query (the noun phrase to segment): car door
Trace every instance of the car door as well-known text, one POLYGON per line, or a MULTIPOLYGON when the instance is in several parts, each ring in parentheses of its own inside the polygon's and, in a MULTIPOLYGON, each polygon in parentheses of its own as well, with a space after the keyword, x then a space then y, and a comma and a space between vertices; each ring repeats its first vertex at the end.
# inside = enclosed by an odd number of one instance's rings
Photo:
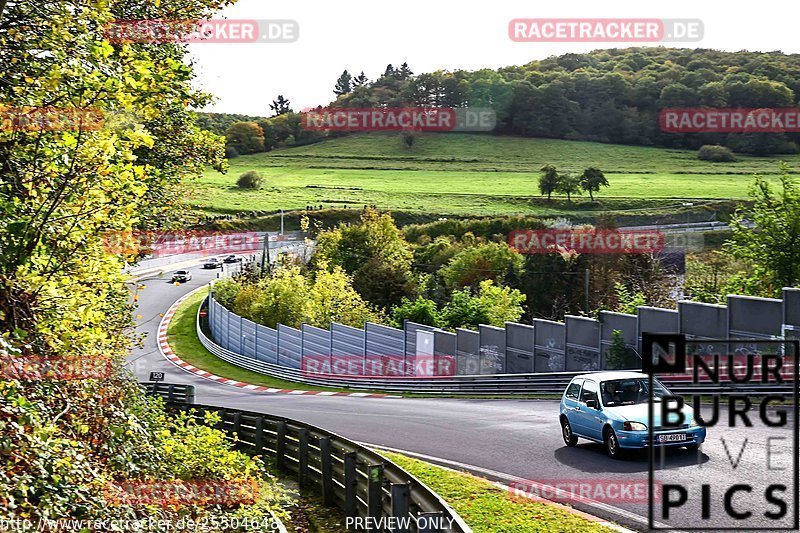
POLYGON ((567 418, 572 428, 573 433, 577 434, 581 433, 577 429, 576 425, 578 421, 575 415, 579 406, 580 394, 581 387, 583 383, 583 379, 578 378, 573 380, 566 389, 563 399, 563 412, 567 418))
POLYGON ((580 429, 574 431, 585 437, 598 441, 602 441, 602 430, 604 418, 601 410, 587 406, 587 401, 593 400, 596 406, 599 406, 598 389, 598 385, 594 380, 585 379, 580 394, 580 400, 574 414, 577 421, 577 425, 580 429))

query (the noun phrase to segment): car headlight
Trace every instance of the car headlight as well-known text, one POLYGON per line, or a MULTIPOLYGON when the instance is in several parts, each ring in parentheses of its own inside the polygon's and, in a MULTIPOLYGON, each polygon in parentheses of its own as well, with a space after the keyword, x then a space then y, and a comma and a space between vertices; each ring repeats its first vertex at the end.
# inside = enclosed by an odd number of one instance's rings
POLYGON ((647 427, 644 423, 627 421, 623 423, 623 429, 626 431, 646 431, 647 427))

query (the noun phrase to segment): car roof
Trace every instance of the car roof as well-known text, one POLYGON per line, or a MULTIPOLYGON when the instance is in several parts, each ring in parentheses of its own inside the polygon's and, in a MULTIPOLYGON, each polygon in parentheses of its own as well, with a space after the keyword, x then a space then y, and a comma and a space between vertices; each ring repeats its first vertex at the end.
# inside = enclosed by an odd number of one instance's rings
POLYGON ((603 381, 621 379, 629 379, 634 378, 645 379, 649 377, 648 374, 632 371, 607 371, 603 372, 596 372, 583 374, 576 376, 572 379, 583 378, 590 378, 596 381, 603 381))

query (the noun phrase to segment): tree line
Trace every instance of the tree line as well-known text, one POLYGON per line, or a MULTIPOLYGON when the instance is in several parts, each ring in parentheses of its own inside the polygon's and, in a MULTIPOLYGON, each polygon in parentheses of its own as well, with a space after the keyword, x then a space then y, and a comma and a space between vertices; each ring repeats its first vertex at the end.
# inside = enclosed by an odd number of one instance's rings
MULTIPOLYGON (((635 48, 598 50, 583 54, 567 54, 498 69, 462 70, 441 70, 416 75, 405 62, 399 68, 389 64, 380 76, 371 81, 363 72, 354 77, 347 69, 334 82, 332 107, 462 107, 491 108, 497 113, 497 134, 690 149, 698 149, 705 145, 721 145, 736 152, 762 155, 776 153, 797 153, 799 133, 672 133, 661 131, 658 119, 661 109, 688 107, 786 108, 796 106, 800 93, 800 55, 789 55, 778 52, 727 52, 704 49, 635 48)), ((284 97, 280 96, 269 106, 273 119, 248 118, 247 122, 259 124, 263 131, 264 151, 279 146, 313 142, 323 137, 322 133, 301 130, 300 120, 284 97)), ((217 119, 201 119, 223 134, 232 123, 229 116, 217 119)))
POLYGON ((635 48, 598 50, 583 54, 566 54, 499 69, 439 71, 414 75, 406 65, 399 69, 389 66, 376 81, 348 87, 346 70, 337 81, 334 105, 352 107, 399 107, 404 106, 489 107, 497 113, 496 133, 526 136, 696 149, 704 145, 723 145, 737 152, 759 154, 797 152, 800 135, 796 133, 726 133, 678 134, 660 131, 658 113, 665 108, 697 107, 782 108, 796 106, 800 95, 800 56, 773 52, 726 52, 703 49, 635 48))

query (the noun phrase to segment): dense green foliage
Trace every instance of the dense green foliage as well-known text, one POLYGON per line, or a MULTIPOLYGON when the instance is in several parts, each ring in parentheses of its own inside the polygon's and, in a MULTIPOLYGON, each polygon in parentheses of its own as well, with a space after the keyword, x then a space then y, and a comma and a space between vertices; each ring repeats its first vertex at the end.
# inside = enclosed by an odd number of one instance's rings
POLYGON ((379 321, 380 317, 353 288, 351 279, 339 265, 331 268, 321 262, 319 268, 312 273, 304 272, 298 266, 284 266, 275 268, 269 276, 256 280, 244 276, 219 280, 214 286, 214 293, 219 302, 241 316, 260 324, 273 328, 280 324, 297 328, 303 323, 327 329, 332 321, 361 328, 366 321, 379 321))
POLYGON ((582 54, 571 53, 530 62, 526 65, 474 71, 438 71, 414 76, 391 68, 377 80, 337 97, 336 105, 354 107, 376 107, 427 106, 493 108, 497 115, 497 133, 514 135, 689 148, 696 149, 705 144, 720 144, 742 153, 797 153, 798 134, 739 134, 735 133, 677 134, 662 132, 657 124, 660 109, 702 106, 755 108, 795 106, 800 96, 800 56, 773 52, 725 52, 713 50, 656 47, 598 50, 582 54))
POLYGON ((800 282, 800 190, 796 178, 789 173, 788 167, 783 166, 784 174, 780 179, 780 187, 773 187, 760 176, 756 176, 751 188, 752 206, 743 206, 738 210, 732 221, 733 234, 725 249, 738 259, 749 261, 754 267, 751 277, 766 280, 762 289, 766 294, 778 295, 782 287, 792 287, 800 282))
POLYGON ((240 175, 237 181, 237 187, 244 189, 259 189, 262 185, 264 180, 263 176, 260 172, 256 171, 249 171, 240 175))
POLYGON ((237 122, 257 122, 265 118, 238 114, 197 112, 197 125, 201 128, 212 132, 218 135, 224 135, 230 126, 237 122))
POLYGON ((732 151, 727 147, 716 145, 703 145, 698 151, 698 159, 713 162, 735 162, 735 157, 732 151))
POLYGON ((261 127, 255 122, 237 122, 228 127, 225 134, 228 147, 233 147, 238 154, 249 154, 264 151, 264 133, 261 127))
POLYGON ((104 38, 105 23, 120 19, 205 19, 229 3, 225 0, 190 0, 177 5, 153 2, 55 0, 47 3, 0 2, 0 63, 3 69, 0 97, 4 107, 54 107, 74 111, 90 107, 103 115, 102 124, 95 128, 85 123, 53 128, 3 128, 0 132, 0 397, 0 520, 82 519, 206 517, 231 513, 261 516, 282 504, 261 462, 234 451, 219 431, 166 416, 159 402, 145 397, 122 366, 134 344, 131 297, 121 271, 127 258, 108 253, 104 240, 105 232, 165 228, 184 223, 188 217, 183 202, 187 183, 209 166, 224 170, 223 139, 196 126, 189 108, 207 105, 209 97, 192 89, 193 72, 185 61, 186 46, 111 43, 104 38), (263 480, 261 502, 248 508, 110 505, 104 491, 112 481, 172 479, 263 480), (45 357, 55 372, 43 377, 8 374, 18 361, 31 371, 42 370, 45 357), (72 377, 59 373, 70 364, 72 377), (82 376, 89 369, 102 373, 82 376))
POLYGON ((315 260, 331 266, 340 266, 353 277, 353 286, 366 300, 383 309, 399 302, 402 297, 411 295, 414 290, 414 282, 411 271, 412 252, 411 248, 389 214, 369 208, 363 211, 359 224, 340 224, 338 227, 318 233, 315 260))

